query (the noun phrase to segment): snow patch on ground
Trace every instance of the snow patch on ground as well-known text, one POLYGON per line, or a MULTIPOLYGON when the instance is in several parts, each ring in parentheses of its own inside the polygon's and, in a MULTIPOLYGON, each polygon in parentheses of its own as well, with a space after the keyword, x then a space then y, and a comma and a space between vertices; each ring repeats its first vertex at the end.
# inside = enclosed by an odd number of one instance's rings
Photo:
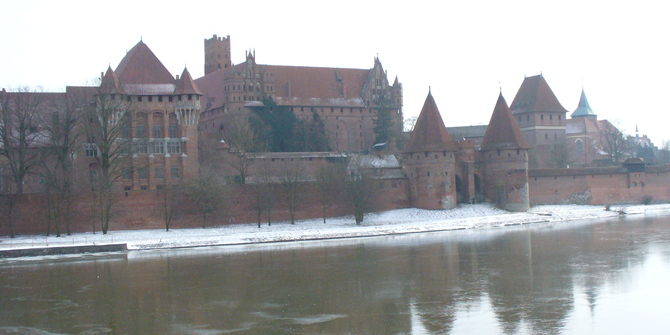
POLYGON ((361 237, 450 230, 500 227, 541 222, 556 222, 585 219, 613 217, 621 215, 670 215, 670 204, 629 206, 612 206, 608 212, 604 206, 572 205, 550 205, 533 207, 528 212, 512 213, 501 210, 487 204, 476 205, 465 205, 449 210, 425 210, 410 208, 368 214, 361 226, 356 226, 353 217, 328 218, 325 225, 322 219, 301 220, 292 225, 288 222, 274 222, 270 227, 265 222, 260 229, 255 224, 237 224, 203 229, 199 228, 162 230, 141 230, 113 231, 106 235, 87 233, 81 233, 57 238, 53 236, 19 236, 13 239, 3 237, 0 241, 0 250, 89 245, 118 244, 127 244, 128 250, 139 250, 205 246, 313 240, 361 237))

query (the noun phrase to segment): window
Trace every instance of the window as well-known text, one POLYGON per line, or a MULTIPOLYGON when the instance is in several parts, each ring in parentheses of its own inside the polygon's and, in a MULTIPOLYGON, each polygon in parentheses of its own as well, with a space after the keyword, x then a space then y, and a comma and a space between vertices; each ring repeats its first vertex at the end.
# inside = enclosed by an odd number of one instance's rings
POLYGON ((155 178, 158 179, 162 179, 163 177, 163 167, 155 167, 155 178))
POLYGON ((152 153, 159 154, 163 154, 164 152, 164 142, 162 141, 154 141, 152 145, 152 153))
POLYGON ((46 182, 44 174, 39 174, 38 179, 38 183, 41 184, 45 184, 46 182))
POLYGON ((141 125, 136 127, 136 137, 139 138, 146 138, 145 129, 144 125, 141 125))
POLYGON ((148 152, 148 142, 145 140, 141 140, 136 143, 137 149, 137 151, 136 152, 140 154, 147 154, 148 152))
POLYGON ((161 138, 163 137, 162 132, 162 125, 154 125, 153 128, 153 137, 156 138, 161 138))
POLYGON ((177 125, 175 124, 170 124, 169 127, 169 137, 172 138, 177 138, 177 125))
POLYGON ((178 140, 176 141, 173 140, 168 142, 168 154, 177 154, 181 153, 181 141, 178 140))
POLYGON ((98 151, 97 145, 93 143, 86 143, 84 144, 85 156, 88 157, 98 157, 99 154, 98 151))
POLYGON ((179 178, 179 167, 171 167, 171 177, 174 178, 179 178))
MULTIPOLYGON (((128 123, 126 123, 121 130, 122 130, 121 137, 122 138, 127 139, 131 138, 131 125, 128 123)), ((122 120, 121 122, 123 122, 122 120)))
POLYGON ((583 143, 581 139, 578 139, 575 143, 575 149, 577 156, 582 156, 583 154, 583 143))
POLYGON ((138 171, 139 179, 142 180, 146 180, 148 177, 148 169, 145 167, 141 167, 143 168, 139 168, 138 171))
POLYGON ((123 169, 123 179, 126 180, 132 180, 132 169, 133 168, 127 167, 123 169))

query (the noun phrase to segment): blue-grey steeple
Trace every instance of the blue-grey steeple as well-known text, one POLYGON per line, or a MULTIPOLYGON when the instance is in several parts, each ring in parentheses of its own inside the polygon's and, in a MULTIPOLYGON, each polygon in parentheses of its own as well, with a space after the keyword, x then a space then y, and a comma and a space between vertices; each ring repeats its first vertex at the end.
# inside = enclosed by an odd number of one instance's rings
POLYGON ((577 108, 571 115, 572 118, 579 117, 584 117, 588 118, 597 119, 597 116, 590 107, 583 88, 582 89, 580 100, 577 108))

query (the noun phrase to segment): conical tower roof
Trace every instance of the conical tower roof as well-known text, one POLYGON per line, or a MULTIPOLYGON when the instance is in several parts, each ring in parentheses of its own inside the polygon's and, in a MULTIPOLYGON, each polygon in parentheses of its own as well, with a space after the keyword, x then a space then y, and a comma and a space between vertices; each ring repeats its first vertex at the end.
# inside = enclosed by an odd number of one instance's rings
POLYGON ((529 112, 558 112, 567 113, 567 111, 560 103, 542 75, 536 75, 538 76, 527 77, 525 78, 510 107, 513 114, 529 112))
POLYGON ((101 93, 114 94, 120 92, 120 88, 119 79, 111 68, 111 66, 109 66, 105 74, 101 79, 101 83, 100 88, 101 93))
POLYGON ((481 145, 481 150, 514 149, 529 149, 531 148, 522 135, 518 126, 510 110, 507 105, 502 93, 500 93, 495 107, 481 145))
POLYGON ((590 106, 587 99, 583 87, 582 90, 580 100, 577 108, 571 115, 571 117, 595 117, 596 115, 592 110, 590 106))
POLYGON ((176 87, 175 92, 177 94, 195 94, 202 95, 202 92, 198 88, 187 69, 188 68, 184 68, 176 87))
POLYGON ((174 79, 170 73, 145 43, 141 41, 128 52, 119 64, 115 72, 119 79, 121 85, 132 84, 170 84, 174 85, 174 79))
POLYGON ((411 135, 408 145, 405 152, 446 151, 457 151, 456 147, 450 137, 442 119, 432 94, 429 92, 411 135))

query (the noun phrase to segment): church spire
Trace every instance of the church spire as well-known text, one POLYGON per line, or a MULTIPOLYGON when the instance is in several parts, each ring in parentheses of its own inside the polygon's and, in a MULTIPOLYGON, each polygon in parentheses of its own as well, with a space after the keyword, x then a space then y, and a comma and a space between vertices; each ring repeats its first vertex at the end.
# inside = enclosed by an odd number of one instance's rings
POLYGON ((579 117, 593 118, 597 118, 597 115, 592 111, 591 107, 590 107, 583 88, 582 89, 580 100, 577 108, 571 115, 572 118, 579 117))

